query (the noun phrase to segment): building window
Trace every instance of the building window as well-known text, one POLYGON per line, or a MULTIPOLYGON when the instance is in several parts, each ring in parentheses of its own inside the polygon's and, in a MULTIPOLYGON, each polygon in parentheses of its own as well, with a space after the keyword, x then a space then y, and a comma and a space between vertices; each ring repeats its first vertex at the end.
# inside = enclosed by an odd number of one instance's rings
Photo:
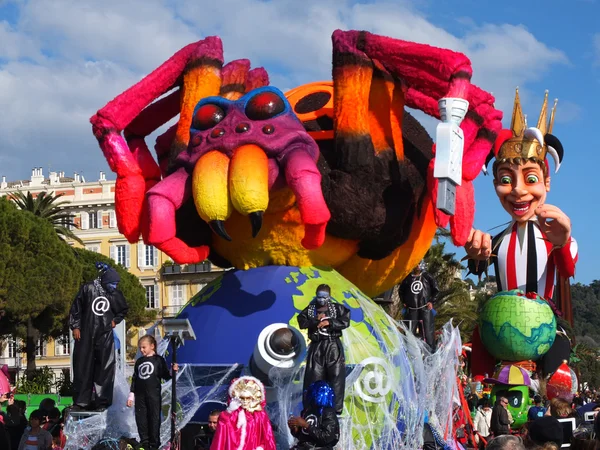
POLYGON ((171 287, 171 300, 170 305, 174 307, 180 307, 184 305, 186 301, 185 296, 185 286, 181 284, 172 284, 171 287))
POLYGON ((137 245, 138 267, 141 270, 151 269, 155 268, 158 264, 158 251, 154 246, 147 245, 140 241, 137 245))
POLYGON ((157 309, 159 308, 157 292, 157 286, 155 285, 147 285, 145 287, 147 304, 147 308, 150 309, 157 309))
POLYGON ((45 357, 47 352, 46 343, 46 342, 39 338, 36 344, 36 357, 45 357))
POLYGON ((120 244, 116 245, 112 244, 110 248, 110 255, 113 260, 117 263, 122 265, 128 268, 130 267, 130 248, 129 244, 120 244))
POLYGON ((56 339, 55 342, 55 356, 66 356, 70 355, 70 342, 69 335, 67 334, 56 339))
POLYGON ((98 227, 98 216, 96 211, 89 211, 89 229, 97 229, 98 227))
POLYGON ((93 252, 100 253, 100 244, 89 244, 85 246, 86 249, 93 252))
POLYGON ((18 343, 17 339, 13 337, 9 337, 7 341, 8 353, 8 358, 17 358, 18 356, 19 350, 18 343))
POLYGON ((67 217, 63 217, 61 220, 61 225, 68 230, 73 230, 73 224, 74 216, 71 216, 67 217))
POLYGON ((145 248, 145 266, 148 267, 154 267, 155 265, 155 259, 157 255, 157 252, 154 246, 146 245, 145 248))

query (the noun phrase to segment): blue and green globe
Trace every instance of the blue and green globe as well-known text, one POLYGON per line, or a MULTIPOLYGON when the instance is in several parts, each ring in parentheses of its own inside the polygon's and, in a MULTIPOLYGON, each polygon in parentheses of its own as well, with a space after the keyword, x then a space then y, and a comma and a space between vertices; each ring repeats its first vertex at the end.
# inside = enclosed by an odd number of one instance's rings
POLYGON ((482 341, 489 353, 497 359, 509 361, 537 360, 549 350, 555 340, 557 327, 556 318, 551 308, 544 299, 536 295, 535 298, 529 298, 522 290, 512 290, 497 293, 485 303, 479 317, 479 327, 482 341))
MULTIPOLYGON (((260 333, 272 324, 281 323, 298 329, 297 316, 313 299, 318 285, 325 283, 331 287, 333 299, 351 310, 351 326, 343 332, 343 342, 349 374, 346 389, 344 414, 350 421, 352 440, 362 448, 369 448, 379 439, 382 432, 392 433, 390 425, 399 433, 414 426, 422 418, 411 404, 417 404, 415 382, 410 370, 411 364, 396 325, 383 310, 351 283, 334 270, 314 267, 267 266, 248 270, 231 270, 208 285, 183 308, 177 317, 190 319, 198 340, 186 343, 178 351, 178 362, 194 365, 200 368, 223 366, 243 367, 246 371, 252 369, 250 362, 260 333), (361 367, 354 379, 352 371, 357 364, 361 367), (374 428, 376 423, 388 425, 374 428), (398 417, 402 410, 402 418, 398 417)), ((301 396, 302 380, 296 379, 297 391, 301 396)), ((308 341, 305 329, 298 333, 308 341)), ((300 398, 291 406, 296 412, 300 398)))

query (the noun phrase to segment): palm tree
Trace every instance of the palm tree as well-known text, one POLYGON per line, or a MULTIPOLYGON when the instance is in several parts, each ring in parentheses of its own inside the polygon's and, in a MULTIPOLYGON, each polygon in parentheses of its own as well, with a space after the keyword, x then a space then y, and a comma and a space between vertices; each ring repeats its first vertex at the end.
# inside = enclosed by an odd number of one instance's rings
POLYGON ((12 194, 12 201, 22 210, 28 211, 36 215, 49 221, 54 227, 56 232, 62 240, 70 239, 76 241, 81 244, 83 244, 80 238, 76 236, 70 228, 75 226, 74 220, 74 215, 61 207, 70 202, 66 201, 57 202, 63 194, 56 195, 44 191, 40 193, 35 197, 29 192, 25 195, 22 191, 18 191, 12 194))

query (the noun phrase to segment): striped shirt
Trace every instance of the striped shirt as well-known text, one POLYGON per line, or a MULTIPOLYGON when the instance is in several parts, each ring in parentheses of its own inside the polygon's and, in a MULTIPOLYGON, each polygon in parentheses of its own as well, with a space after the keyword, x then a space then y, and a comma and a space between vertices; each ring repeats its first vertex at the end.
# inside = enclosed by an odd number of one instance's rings
MULTIPOLYGON (((572 277, 575 272, 575 267, 578 257, 578 251, 577 242, 572 237, 565 247, 554 249, 541 230, 536 220, 531 220, 521 226, 516 222, 512 222, 509 227, 492 239, 492 259, 495 270, 498 291, 504 291, 518 289, 528 292, 535 292, 547 299, 552 299, 554 291, 556 269, 565 278, 572 277)), ((487 262, 469 260, 469 270, 478 276, 484 273, 487 262)))

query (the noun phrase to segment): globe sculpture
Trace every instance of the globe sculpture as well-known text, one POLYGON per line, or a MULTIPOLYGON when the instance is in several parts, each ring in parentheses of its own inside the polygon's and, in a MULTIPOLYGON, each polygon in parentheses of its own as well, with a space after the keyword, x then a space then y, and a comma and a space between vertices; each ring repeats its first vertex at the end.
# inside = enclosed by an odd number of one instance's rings
MULTIPOLYGON (((351 311, 351 326, 344 331, 343 340, 346 355, 347 375, 344 411, 341 417, 343 440, 351 444, 347 448, 378 448, 383 443, 399 448, 414 448, 419 437, 403 430, 421 430, 427 395, 420 395, 418 383, 427 384, 420 353, 416 359, 407 347, 407 339, 413 339, 416 347, 420 343, 410 333, 402 334, 398 325, 380 307, 334 270, 312 267, 267 266, 248 270, 231 270, 204 288, 180 311, 178 318, 188 318, 196 333, 197 341, 185 343, 178 351, 178 362, 192 366, 197 383, 213 391, 206 397, 217 403, 224 400, 224 389, 235 377, 248 374, 258 377, 266 384, 269 415, 279 433, 279 444, 284 446, 290 443, 280 441, 289 438, 286 422, 291 410, 297 414, 301 407, 303 364, 307 343, 306 330, 299 330, 296 317, 311 301, 319 284, 326 283, 331 287, 333 299, 346 305, 351 311), (408 444, 407 439, 416 440, 408 444)), ((451 402, 451 386, 455 379, 453 363, 439 362, 440 372, 450 367, 448 404, 451 402)), ((456 350, 447 344, 449 358, 454 358, 456 350)), ((437 373, 438 385, 444 385, 437 373)))
POLYGON ((536 360, 546 353, 554 342, 556 334, 556 318, 551 308, 545 300, 536 294, 530 293, 525 294, 522 290, 512 290, 498 293, 485 303, 479 318, 479 327, 482 341, 489 353, 498 359, 509 361, 536 360))

